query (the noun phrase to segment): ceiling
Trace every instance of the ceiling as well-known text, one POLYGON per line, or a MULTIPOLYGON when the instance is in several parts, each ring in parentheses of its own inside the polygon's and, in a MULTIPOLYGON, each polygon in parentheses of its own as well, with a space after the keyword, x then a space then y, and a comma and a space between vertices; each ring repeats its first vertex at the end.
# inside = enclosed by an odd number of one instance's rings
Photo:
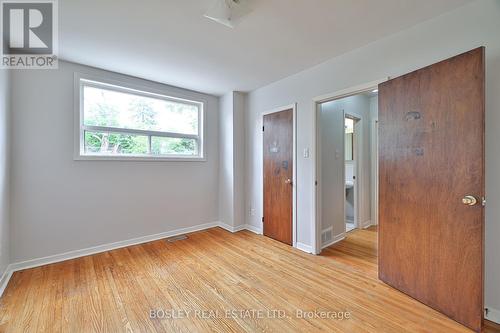
POLYGON ((177 86, 216 95, 231 91, 249 91, 276 81, 378 39, 397 32, 467 3, 468 0, 251 0, 252 11, 233 30, 202 17, 215 0, 59 0, 60 59, 71 61, 177 86))

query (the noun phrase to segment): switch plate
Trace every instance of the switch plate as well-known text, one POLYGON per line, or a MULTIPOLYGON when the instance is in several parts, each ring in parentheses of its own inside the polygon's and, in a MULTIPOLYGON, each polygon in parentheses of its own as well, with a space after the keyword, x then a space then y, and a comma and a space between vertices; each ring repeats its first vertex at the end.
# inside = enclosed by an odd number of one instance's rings
POLYGON ((310 153, 308 148, 305 148, 303 152, 303 156, 304 158, 308 158, 310 157, 310 153))

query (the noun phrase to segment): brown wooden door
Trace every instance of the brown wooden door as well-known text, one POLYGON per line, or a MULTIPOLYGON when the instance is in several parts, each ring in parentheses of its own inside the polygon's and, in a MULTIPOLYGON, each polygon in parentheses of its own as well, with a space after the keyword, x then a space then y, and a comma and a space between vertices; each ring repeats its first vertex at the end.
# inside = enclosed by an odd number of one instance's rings
POLYGON ((479 48, 379 85, 379 276, 383 281, 476 331, 480 331, 483 316, 484 224, 484 210, 481 199, 484 195, 484 158, 485 80, 484 48, 479 48), (465 205, 462 200, 467 194, 477 198, 477 205, 465 205))
POLYGON ((270 114, 264 116, 263 164, 264 186, 264 235, 287 244, 292 245, 293 183, 293 110, 287 110, 270 114))

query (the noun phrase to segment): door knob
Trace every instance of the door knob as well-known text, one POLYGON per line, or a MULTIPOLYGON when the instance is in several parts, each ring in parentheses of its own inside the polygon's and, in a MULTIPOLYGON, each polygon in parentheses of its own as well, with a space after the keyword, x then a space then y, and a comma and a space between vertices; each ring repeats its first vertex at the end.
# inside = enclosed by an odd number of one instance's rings
POLYGON ((474 196, 468 195, 467 195, 462 199, 462 203, 465 205, 473 206, 477 204, 477 200, 474 196))
POLYGON ((292 184, 292 180, 290 179, 286 179, 285 182, 285 184, 292 184))

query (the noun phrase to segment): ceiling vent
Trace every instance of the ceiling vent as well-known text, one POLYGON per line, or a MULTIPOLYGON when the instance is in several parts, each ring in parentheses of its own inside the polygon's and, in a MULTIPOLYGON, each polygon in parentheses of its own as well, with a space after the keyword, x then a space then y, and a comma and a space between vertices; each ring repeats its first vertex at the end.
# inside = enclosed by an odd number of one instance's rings
POLYGON ((248 14, 250 10, 248 4, 248 0, 216 0, 212 6, 204 16, 205 17, 219 23, 231 28, 234 28, 238 21, 244 16, 248 14))

